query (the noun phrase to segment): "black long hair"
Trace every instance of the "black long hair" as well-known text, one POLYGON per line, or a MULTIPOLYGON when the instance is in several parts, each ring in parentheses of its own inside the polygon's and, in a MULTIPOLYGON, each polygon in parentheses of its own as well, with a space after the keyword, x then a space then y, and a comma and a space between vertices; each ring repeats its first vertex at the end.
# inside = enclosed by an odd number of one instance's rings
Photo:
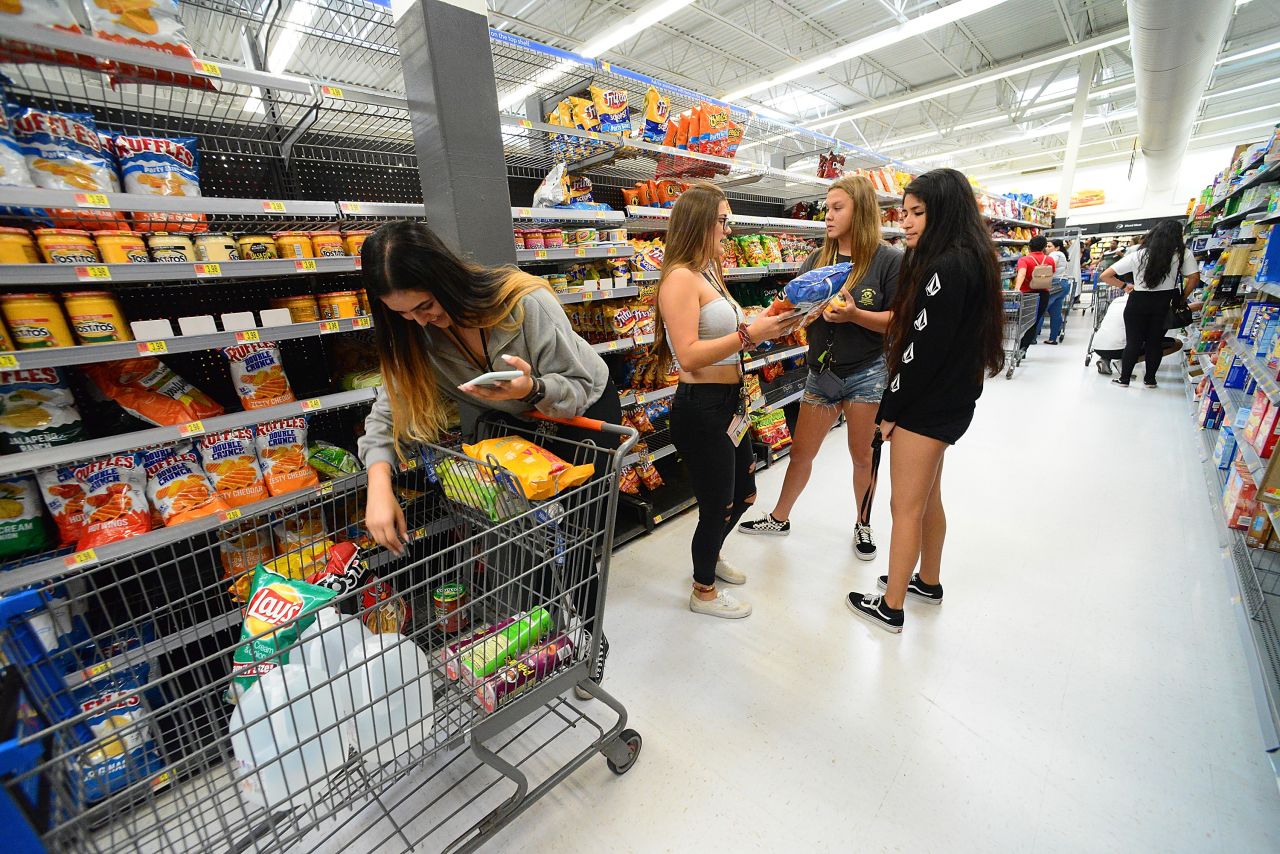
POLYGON ((1157 288, 1175 265, 1180 269, 1185 252, 1186 246, 1183 234, 1183 224, 1181 220, 1169 219, 1159 223, 1143 237, 1140 245, 1145 252, 1141 285, 1148 289, 1157 288))
POLYGON ((980 358, 979 375, 995 376, 1004 368, 1005 356, 1002 344, 1004 315, 1001 294, 1001 279, 996 247, 978 206, 972 186, 964 174, 954 169, 944 168, 929 171, 914 179, 904 190, 904 196, 913 196, 923 202, 926 212, 926 223, 915 248, 906 250, 899 274, 899 284, 892 306, 893 316, 886 334, 888 375, 893 376, 899 365, 907 331, 915 315, 918 296, 926 284, 925 273, 946 253, 974 271, 975 287, 970 296, 979 302, 977 327, 963 332, 978 338, 980 358))

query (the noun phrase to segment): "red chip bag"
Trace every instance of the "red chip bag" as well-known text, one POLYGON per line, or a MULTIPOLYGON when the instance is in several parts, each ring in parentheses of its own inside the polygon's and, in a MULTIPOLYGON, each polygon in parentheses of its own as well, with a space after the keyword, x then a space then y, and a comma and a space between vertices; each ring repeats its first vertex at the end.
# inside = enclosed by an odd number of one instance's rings
POLYGON ((167 527, 228 510, 229 506, 216 495, 194 453, 188 451, 167 456, 147 467, 147 493, 155 510, 159 513, 163 524, 167 527))
POLYGON ((255 431, 251 426, 206 435, 201 438, 199 448, 203 469, 219 497, 231 507, 240 507, 269 497, 262 469, 255 448, 255 431))
POLYGON ((79 550, 92 548, 151 531, 151 515, 146 496, 146 473, 137 454, 121 454, 92 462, 75 469, 75 476, 85 492, 84 507, 85 514, 83 534, 77 544, 79 550))
POLYGON ((63 468, 40 470, 36 475, 44 502, 58 529, 61 545, 74 545, 83 536, 85 491, 83 485, 76 479, 74 468, 64 467, 63 468))

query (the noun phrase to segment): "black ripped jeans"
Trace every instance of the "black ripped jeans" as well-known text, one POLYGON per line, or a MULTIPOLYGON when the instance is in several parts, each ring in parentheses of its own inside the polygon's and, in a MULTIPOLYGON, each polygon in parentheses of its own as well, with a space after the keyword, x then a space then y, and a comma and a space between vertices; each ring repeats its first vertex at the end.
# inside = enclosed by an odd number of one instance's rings
POLYGON ((741 384, 680 384, 673 400, 671 415, 671 435, 690 475, 698 505, 699 519, 692 542, 693 578, 698 585, 711 586, 716 580, 715 570, 721 546, 755 498, 754 456, 749 435, 735 447, 727 431, 739 407, 741 384))

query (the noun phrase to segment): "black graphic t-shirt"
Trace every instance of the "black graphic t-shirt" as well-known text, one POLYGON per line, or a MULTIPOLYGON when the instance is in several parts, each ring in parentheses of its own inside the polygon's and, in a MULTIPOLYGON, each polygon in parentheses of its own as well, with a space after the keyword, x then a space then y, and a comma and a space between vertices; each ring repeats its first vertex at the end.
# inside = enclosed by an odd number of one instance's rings
MULTIPOLYGON (((868 367, 884 354, 884 335, 854 323, 828 324, 821 316, 807 328, 809 346, 807 362, 813 372, 821 370, 818 360, 831 338, 830 368, 842 379, 868 367)), ((852 289, 853 304, 867 311, 888 311, 897 287, 898 274, 903 252, 883 244, 873 256, 867 271, 852 289)), ((801 273, 813 269, 817 262, 818 252, 814 251, 803 263, 801 273)), ((836 263, 851 261, 849 256, 837 255, 836 263)))

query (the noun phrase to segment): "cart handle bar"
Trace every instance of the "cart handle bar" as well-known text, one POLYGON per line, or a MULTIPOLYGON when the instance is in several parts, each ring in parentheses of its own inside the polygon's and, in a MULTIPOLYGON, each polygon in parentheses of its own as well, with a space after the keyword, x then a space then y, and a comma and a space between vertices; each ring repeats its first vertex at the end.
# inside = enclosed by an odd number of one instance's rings
POLYGON ((619 425, 614 425, 601 420, 587 418, 580 416, 568 418, 559 418, 546 415, 535 409, 525 414, 528 418, 560 424, 566 426, 623 436, 638 432, 631 428, 619 425))

